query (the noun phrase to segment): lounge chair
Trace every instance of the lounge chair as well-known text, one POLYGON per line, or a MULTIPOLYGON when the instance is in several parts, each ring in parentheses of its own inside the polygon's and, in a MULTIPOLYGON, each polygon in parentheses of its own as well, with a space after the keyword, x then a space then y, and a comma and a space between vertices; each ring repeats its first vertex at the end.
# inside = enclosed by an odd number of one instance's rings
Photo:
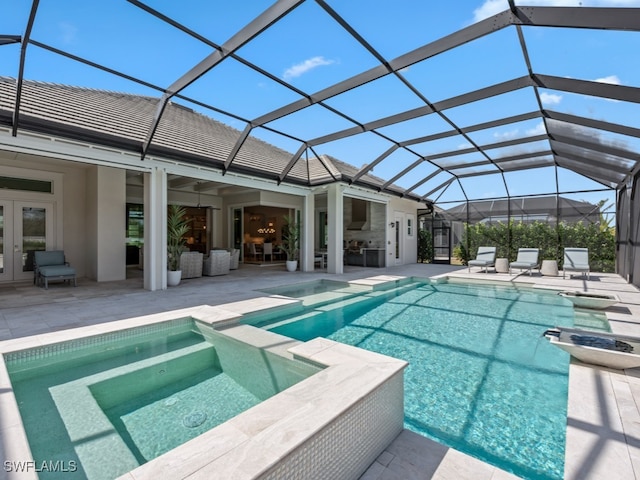
POLYGON ((471 271, 471 266, 485 267, 485 273, 488 273, 488 267, 495 267, 496 251, 496 247, 484 247, 482 246, 478 248, 476 258, 468 262, 469 272, 471 271))
POLYGON ((509 274, 511 274, 511 270, 515 268, 523 270, 528 270, 530 276, 531 276, 533 268, 540 268, 538 260, 539 252, 539 248, 519 248, 516 260, 515 262, 510 262, 509 267, 509 274))
POLYGON ((54 280, 73 281, 74 286, 77 286, 76 275, 76 270, 69 265, 65 260, 64 251, 34 251, 34 283, 38 285, 44 282, 45 289, 48 289, 48 282, 54 280))
MULTIPOLYGON (((563 274, 563 278, 565 278, 565 272, 573 272, 586 273, 588 281, 590 276, 590 269, 588 257, 588 248, 564 248, 563 274)), ((571 278, 571 273, 569 273, 569 277, 571 278)))

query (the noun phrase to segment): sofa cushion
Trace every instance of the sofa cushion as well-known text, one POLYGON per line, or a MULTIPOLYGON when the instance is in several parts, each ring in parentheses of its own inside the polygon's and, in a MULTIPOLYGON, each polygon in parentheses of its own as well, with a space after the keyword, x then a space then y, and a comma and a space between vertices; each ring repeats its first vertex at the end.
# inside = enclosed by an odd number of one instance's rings
POLYGON ((74 268, 64 265, 48 265, 50 266, 39 267, 38 271, 41 276, 46 277, 72 277, 76 275, 76 272, 74 268))
POLYGON ((65 256, 63 251, 57 250, 59 251, 38 251, 34 252, 35 261, 38 267, 53 265, 65 265, 65 256))

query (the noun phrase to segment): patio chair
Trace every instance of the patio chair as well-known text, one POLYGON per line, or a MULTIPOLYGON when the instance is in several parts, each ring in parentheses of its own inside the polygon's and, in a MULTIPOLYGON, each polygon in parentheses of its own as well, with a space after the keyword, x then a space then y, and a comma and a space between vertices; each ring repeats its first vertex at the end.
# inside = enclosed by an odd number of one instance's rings
POLYGON ((69 265, 65 260, 65 256, 63 251, 34 251, 34 284, 39 285, 44 281, 45 289, 48 289, 48 282, 52 280, 73 280, 74 286, 77 286, 76 275, 76 270, 69 265))
POLYGON ((480 246, 475 259, 468 261, 469 273, 472 266, 485 267, 485 273, 488 273, 488 267, 495 267, 496 252, 497 248, 490 246, 480 246))
POLYGON ((590 269, 588 257, 588 248, 564 248, 563 275, 564 279, 566 272, 569 272, 569 278, 571 278, 571 272, 586 273, 587 279, 588 281, 590 277, 590 269))
POLYGON ((208 257, 204 260, 203 269, 203 275, 208 276, 224 275, 229 273, 230 267, 230 253, 226 250, 211 250, 208 257))
POLYGON ((509 267, 509 274, 511 274, 511 270, 515 268, 522 270, 528 270, 530 277, 532 274, 532 268, 540 268, 538 260, 539 254, 539 248, 519 248, 516 260, 515 262, 510 262, 509 267))
POLYGON ((182 279, 191 278, 197 278, 202 277, 203 267, 203 254, 199 252, 183 252, 180 257, 180 263, 181 277, 182 279))

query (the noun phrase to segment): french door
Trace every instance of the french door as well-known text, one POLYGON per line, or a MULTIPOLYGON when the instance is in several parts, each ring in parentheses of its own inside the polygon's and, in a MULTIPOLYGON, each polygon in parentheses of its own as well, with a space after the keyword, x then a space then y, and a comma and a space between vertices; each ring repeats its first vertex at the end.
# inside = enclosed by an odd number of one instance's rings
POLYGON ((0 281, 19 281, 33 278, 33 269, 34 251, 52 249, 54 245, 54 208, 53 203, 21 201, 0 200, 0 281))

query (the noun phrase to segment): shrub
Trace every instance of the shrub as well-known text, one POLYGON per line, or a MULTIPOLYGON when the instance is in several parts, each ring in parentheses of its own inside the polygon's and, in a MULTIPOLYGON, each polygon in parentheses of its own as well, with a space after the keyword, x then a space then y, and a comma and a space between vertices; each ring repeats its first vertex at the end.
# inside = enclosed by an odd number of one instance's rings
POLYGON ((603 229, 597 224, 585 225, 581 223, 573 224, 562 223, 557 226, 541 222, 525 223, 520 222, 516 223, 512 222, 508 224, 500 222, 492 225, 480 223, 473 225, 465 225, 462 242, 454 250, 454 256, 460 260, 463 265, 467 265, 469 259, 475 258, 478 247, 484 245, 497 247, 497 257, 502 257, 514 261, 517 255, 518 248, 540 248, 540 260, 547 259, 557 260, 560 268, 562 268, 563 252, 563 246, 589 248, 590 264, 592 271, 615 273, 615 233, 610 229, 603 229))
POLYGON ((423 263, 430 263, 433 259, 433 241, 432 236, 430 231, 422 229, 418 230, 418 262, 423 263))

